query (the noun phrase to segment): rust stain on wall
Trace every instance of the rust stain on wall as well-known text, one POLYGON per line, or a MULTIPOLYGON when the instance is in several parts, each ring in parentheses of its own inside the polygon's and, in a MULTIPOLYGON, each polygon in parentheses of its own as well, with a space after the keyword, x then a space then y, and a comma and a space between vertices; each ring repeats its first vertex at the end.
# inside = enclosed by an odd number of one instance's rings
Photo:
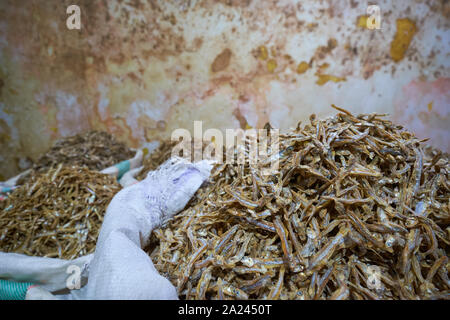
POLYGON ((316 75, 318 78, 316 82, 319 85, 323 85, 329 81, 335 82, 339 82, 347 80, 343 77, 338 77, 331 75, 317 73, 316 75))
POLYGON ((306 72, 309 68, 309 64, 307 62, 303 61, 299 63, 296 72, 297 70, 297 73, 301 74, 306 72))
POLYGON ((394 38, 391 44, 390 53, 391 57, 393 61, 397 62, 403 59, 406 51, 411 43, 413 37, 417 31, 415 23, 407 18, 402 19, 398 19, 396 23, 397 23, 397 30, 394 38))
POLYGON ((212 73, 213 72, 219 72, 226 69, 230 63, 230 60, 232 55, 232 51, 228 48, 226 48, 215 58, 211 66, 212 73))

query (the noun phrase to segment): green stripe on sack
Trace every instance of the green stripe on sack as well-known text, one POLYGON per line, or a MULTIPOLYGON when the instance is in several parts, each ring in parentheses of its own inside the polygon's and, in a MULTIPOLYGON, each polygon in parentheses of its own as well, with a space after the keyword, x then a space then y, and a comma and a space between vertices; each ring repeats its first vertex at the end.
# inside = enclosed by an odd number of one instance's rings
POLYGON ((7 193, 12 191, 12 188, 8 187, 3 187, 0 191, 0 193, 7 193))
POLYGON ((128 171, 130 170, 130 162, 129 160, 125 160, 114 166, 119 170, 117 178, 117 180, 120 180, 123 175, 128 171))
POLYGON ((0 300, 25 300, 25 298, 28 287, 32 285, 32 283, 27 283, 11 281, 3 280, 0 279, 0 300))

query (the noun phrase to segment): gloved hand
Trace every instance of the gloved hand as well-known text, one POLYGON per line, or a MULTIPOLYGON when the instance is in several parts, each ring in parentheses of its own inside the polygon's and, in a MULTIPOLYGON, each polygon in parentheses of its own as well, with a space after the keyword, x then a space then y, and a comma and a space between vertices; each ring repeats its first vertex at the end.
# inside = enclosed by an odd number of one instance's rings
POLYGON ((78 296, 88 299, 177 299, 176 289, 167 279, 159 275, 148 255, 141 249, 147 244, 151 231, 165 221, 184 208, 196 191, 209 176, 212 166, 212 161, 206 160, 193 164, 181 158, 172 158, 162 165, 158 170, 150 172, 146 179, 122 190, 115 196, 108 207, 99 236, 94 257, 89 266, 89 276, 87 285, 78 296))

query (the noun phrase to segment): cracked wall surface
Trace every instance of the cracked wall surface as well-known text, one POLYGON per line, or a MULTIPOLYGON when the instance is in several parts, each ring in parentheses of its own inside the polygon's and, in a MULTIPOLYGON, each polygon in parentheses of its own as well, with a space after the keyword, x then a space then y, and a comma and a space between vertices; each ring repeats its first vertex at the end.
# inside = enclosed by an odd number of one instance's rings
POLYGON ((368 1, 271 1, 244 0, 202 1, 174 0, 166 1, 46 0, 0 1, 0 181, 18 173, 49 148, 56 139, 91 129, 107 130, 133 147, 153 147, 156 140, 168 138, 174 129, 183 128, 193 131, 193 120, 203 120, 203 129, 212 128, 262 127, 267 122, 284 130, 308 119, 311 113, 324 117, 335 113, 332 103, 356 113, 367 112, 389 113, 392 120, 401 124, 422 138, 430 138, 430 143, 446 151, 450 151, 449 126, 450 94, 450 5, 448 1, 379 1, 381 16, 381 30, 371 30, 366 27, 368 1), (76 3, 81 9, 81 30, 68 30, 66 26, 66 7, 76 3))

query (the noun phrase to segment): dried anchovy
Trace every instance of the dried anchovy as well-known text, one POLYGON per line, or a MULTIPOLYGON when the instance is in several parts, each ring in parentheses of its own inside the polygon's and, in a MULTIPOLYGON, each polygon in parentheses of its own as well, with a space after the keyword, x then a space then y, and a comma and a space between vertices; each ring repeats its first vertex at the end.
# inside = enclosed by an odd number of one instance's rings
POLYGON ((381 114, 364 114, 356 116, 343 109, 334 107, 340 111, 336 116, 318 121, 314 115, 310 117, 310 123, 280 136, 279 170, 268 176, 261 175, 264 164, 221 164, 214 168, 208 184, 198 190, 194 198, 184 210, 151 236, 151 245, 146 249, 157 269, 177 287, 181 299, 449 299, 450 285, 448 274, 450 267, 448 256, 450 241, 449 158, 447 154, 426 147, 411 133, 385 119, 381 114))
POLYGON ((120 187, 115 178, 84 167, 64 167, 60 165, 42 174, 33 173, 25 184, 14 190, 3 203, 3 208, 0 214, 0 251, 22 253, 27 255, 71 259, 94 252, 97 238, 107 206, 120 187))
MULTIPOLYGON (((117 141, 111 134, 103 131, 91 131, 58 140, 51 149, 39 158, 32 168, 34 172, 39 173, 45 172, 50 168, 60 164, 67 165, 81 166, 100 171, 106 168, 114 165, 120 162, 131 158, 135 155, 135 151, 131 150, 122 142, 117 141)), ((24 184, 30 175, 25 175, 18 180, 17 185, 24 184)))

